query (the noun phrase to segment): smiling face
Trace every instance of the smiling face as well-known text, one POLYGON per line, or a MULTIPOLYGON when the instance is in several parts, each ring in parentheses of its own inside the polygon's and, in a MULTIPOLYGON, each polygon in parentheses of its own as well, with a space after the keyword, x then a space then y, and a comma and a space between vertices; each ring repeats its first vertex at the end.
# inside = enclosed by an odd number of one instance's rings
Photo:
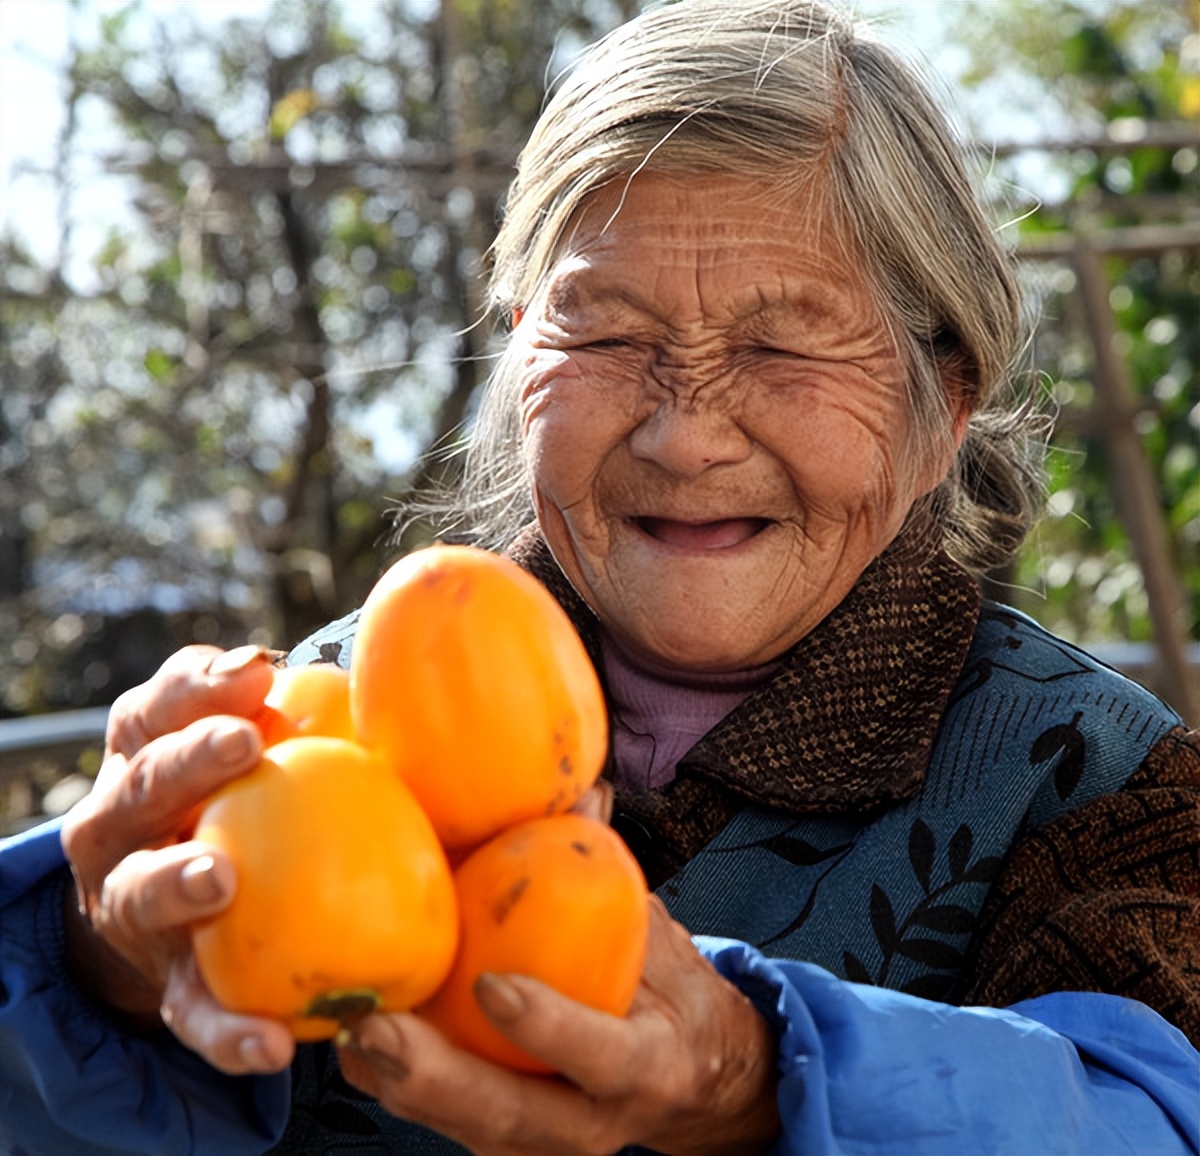
POLYGON ((595 196, 512 334, 520 364, 522 429, 539 523, 559 566, 624 648, 655 664, 699 670, 734 670, 770 661, 808 633, 843 599, 868 564, 897 534, 913 501, 940 481, 950 460, 918 460, 906 396, 905 366, 874 298, 832 229, 761 195, 747 179, 641 174, 595 196))

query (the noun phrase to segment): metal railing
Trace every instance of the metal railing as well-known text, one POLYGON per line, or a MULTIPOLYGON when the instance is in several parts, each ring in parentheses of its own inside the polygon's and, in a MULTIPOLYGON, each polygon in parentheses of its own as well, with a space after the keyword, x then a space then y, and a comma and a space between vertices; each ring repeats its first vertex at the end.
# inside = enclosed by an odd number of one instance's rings
MULTIPOLYGON (((80 756, 90 748, 99 749, 103 745, 109 707, 100 707, 4 720, 0 720, 0 838, 45 820, 57 812, 61 798, 50 794, 54 780, 77 774, 80 756), (51 800, 50 810, 43 809, 46 798, 51 800), (17 806, 10 806, 15 794, 17 806)), ((1091 655, 1162 694, 1162 688, 1157 685, 1158 658, 1154 644, 1138 642, 1089 643, 1086 648, 1091 655)), ((1186 649, 1186 664, 1200 673, 1200 642, 1190 642, 1186 649)))

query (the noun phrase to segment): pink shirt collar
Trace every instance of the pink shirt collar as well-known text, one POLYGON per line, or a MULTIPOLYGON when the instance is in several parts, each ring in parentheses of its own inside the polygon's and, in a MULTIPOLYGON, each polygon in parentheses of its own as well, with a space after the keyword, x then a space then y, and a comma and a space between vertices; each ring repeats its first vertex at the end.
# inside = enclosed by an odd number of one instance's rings
POLYGON ((702 673, 653 667, 630 655, 602 630, 600 642, 612 724, 612 750, 617 786, 633 792, 663 787, 674 778, 678 763, 691 747, 755 690, 766 683, 778 668, 778 662, 730 673, 702 673))

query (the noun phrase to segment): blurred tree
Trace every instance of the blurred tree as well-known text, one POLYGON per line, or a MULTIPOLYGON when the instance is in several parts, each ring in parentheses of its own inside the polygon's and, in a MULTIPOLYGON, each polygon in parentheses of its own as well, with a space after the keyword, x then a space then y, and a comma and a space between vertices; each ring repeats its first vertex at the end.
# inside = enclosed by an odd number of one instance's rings
POLYGON ((280 1, 264 19, 234 19, 209 32, 184 15, 154 20, 134 5, 103 18, 97 45, 75 49, 67 69, 68 115, 61 145, 62 252, 71 246, 71 160, 80 147, 80 111, 110 124, 105 164, 131 182, 137 220, 111 235, 98 258, 99 292, 75 292, 58 269, 40 269, 12 238, 2 239, 0 496, 0 711, 23 712, 107 700, 145 674, 145 661, 117 670, 102 644, 122 617, 146 610, 187 615, 161 631, 161 658, 180 642, 181 620, 198 640, 226 643, 247 635, 283 647, 358 603, 384 563, 385 503, 447 461, 429 449, 454 440, 489 356, 476 279, 515 157, 541 104, 546 79, 575 48, 631 14, 619 0, 557 0, 530 6, 506 0, 389 0, 348 13, 333 0, 280 1))
MULTIPOLYGON (((1057 189, 1020 220, 1021 241, 1032 251, 1053 249, 1077 230, 1097 238, 1123 238, 1125 251, 1103 256, 1108 301, 1116 327, 1114 349, 1127 370, 1134 395, 1133 422, 1157 479, 1171 558, 1185 588, 1185 631, 1200 639, 1200 153, 1200 4, 1195 0, 1076 2, 1069 0, 1012 0, 1004 4, 974 2, 956 6, 954 34, 971 49, 974 65, 964 82, 982 88, 1005 88, 1014 117, 1022 113, 1016 76, 1036 79, 1037 122, 1064 147, 1040 156, 1040 182, 1057 189)), ((1066 259, 1026 265, 1039 313, 1032 361, 1049 382, 1061 414, 1050 457, 1049 512, 1008 577, 1017 587, 1005 594, 1053 629, 1076 639, 1149 639, 1153 630, 1142 575, 1117 509, 1116 494, 1128 479, 1115 476, 1105 424, 1123 417, 1097 404, 1097 360, 1067 242, 1059 246, 1066 259)), ((1030 156, 1015 149, 994 159, 993 185, 1008 190, 1028 180, 1030 156)))
MULTIPOLYGON (((385 0, 348 7, 331 0, 281 0, 265 19, 232 19, 213 32, 178 14, 165 23, 132 6, 104 19, 98 44, 75 50, 65 77, 68 113, 60 148, 61 262, 44 269, 10 237, 0 239, 0 714, 107 701, 181 642, 257 639, 282 647, 358 603, 385 561, 386 503, 454 460, 429 451, 454 442, 492 347, 480 323, 477 273, 515 157, 553 76, 579 46, 633 14, 638 0, 385 0), (102 112, 107 166, 131 184, 137 220, 112 234, 97 260, 100 290, 79 292, 63 278, 72 243, 73 160, 102 112), (121 644, 134 635, 160 641, 159 654, 121 644)), ((1200 117, 1200 54, 1195 1, 1075 3, 1064 0, 955 3, 956 37, 974 48, 973 85, 1004 84, 1004 107, 1020 112, 1023 77, 1036 79, 1029 107, 1059 135, 1104 138, 1119 149, 1066 149, 1043 162, 1062 190, 1020 222, 1027 243, 1086 227, 1194 220, 1199 171, 1195 143, 1156 145, 1156 129, 1200 117)), ((1082 639, 1149 636, 1144 592, 1119 521, 1091 400, 1093 367, 1068 264, 1029 265, 1042 316, 1033 360, 1051 383, 1063 417, 1051 463, 1050 516, 1011 574, 1018 602, 1055 629, 1082 639)), ((1136 380, 1139 425, 1160 480, 1180 569, 1188 584, 1193 637, 1200 614, 1200 477, 1196 451, 1198 258, 1194 247, 1106 260, 1123 354, 1136 380)), ((996 155, 995 188, 1025 184, 1025 154, 996 155)))

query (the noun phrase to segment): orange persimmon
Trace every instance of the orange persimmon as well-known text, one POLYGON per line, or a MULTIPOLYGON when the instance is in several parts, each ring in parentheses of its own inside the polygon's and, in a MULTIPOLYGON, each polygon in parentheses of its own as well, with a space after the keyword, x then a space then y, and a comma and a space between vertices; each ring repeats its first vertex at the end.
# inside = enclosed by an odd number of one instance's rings
POLYGON ((507 829, 471 853, 454 872, 461 926, 460 947, 452 971, 433 999, 417 1011, 459 1045, 489 1059, 522 1071, 548 1072, 546 1065, 515 1046, 490 1024, 474 998, 473 985, 483 972, 516 973, 535 977, 577 1001, 613 1015, 625 1015, 638 987, 645 956, 649 917, 648 892, 640 867, 619 836, 610 827, 579 815, 569 814, 530 821, 507 829))
POLYGON ((599 680, 579 638, 562 608, 542 584, 504 556, 472 547, 439 545, 416 551, 393 565, 370 591, 360 613, 351 663, 351 712, 358 739, 398 770, 426 811, 447 848, 468 847, 517 822, 569 810, 599 776, 607 748, 607 719, 599 680))
POLYGON ((307 736, 333 737, 353 740, 354 732, 350 715, 349 690, 349 672, 331 663, 314 663, 309 665, 280 668, 274 671, 273 684, 254 720, 262 735, 264 746, 271 746, 288 738, 307 736))
POLYGON ((193 928, 192 939, 199 970, 218 1001, 230 1010, 283 1019, 299 1040, 332 1037, 340 1023, 373 1009, 404 1010, 428 998, 442 982, 452 964, 458 940, 457 904, 448 862, 426 817, 402 780, 362 747, 337 738, 300 737, 272 746, 254 771, 226 785, 207 803, 199 818, 194 838, 225 851, 235 866, 238 888, 228 909, 193 928))

